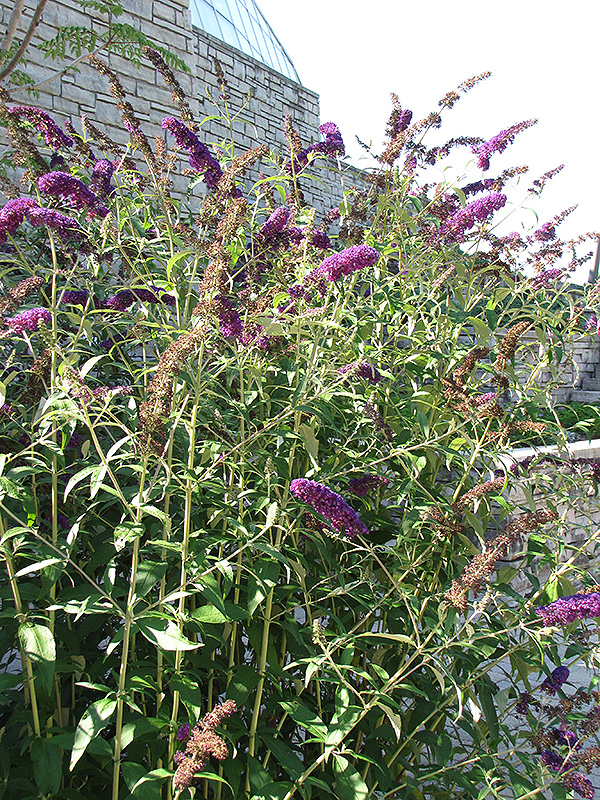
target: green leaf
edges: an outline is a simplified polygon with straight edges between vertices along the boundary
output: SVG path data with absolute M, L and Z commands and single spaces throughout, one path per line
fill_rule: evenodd
M 247 665 L 240 665 L 234 672 L 226 692 L 227 699 L 233 699 L 238 706 L 243 706 L 250 693 L 258 683 L 260 679 L 260 674 L 254 667 Z
M 212 605 L 208 604 L 203 606 L 202 606 L 194 611 L 191 616 L 195 621 L 208 624 L 221 624 L 227 621 L 227 617 L 218 609 Z
M 136 623 L 140 631 L 148 641 L 157 646 L 163 650 L 170 651 L 191 650 L 199 648 L 203 645 L 197 642 L 195 643 L 189 640 L 182 635 L 176 623 L 172 620 L 157 616 L 146 615 L 137 619 Z
M 293 783 L 278 781 L 266 783 L 263 787 L 253 794 L 251 800 L 283 800 L 293 787 Z
M 254 571 L 252 572 L 248 581 L 248 600 L 247 609 L 250 614 L 254 613 L 256 609 L 265 598 L 273 587 L 276 585 L 280 570 L 279 564 L 273 561 L 257 560 L 254 565 Z
M 290 778 L 295 781 L 304 773 L 305 767 L 302 761 L 290 747 L 280 739 L 266 734 L 261 734 L 261 739 L 271 752 L 279 763 L 287 772 Z
M 45 738 L 37 738 L 33 740 L 30 749 L 30 753 L 33 766 L 33 774 L 39 790 L 42 795 L 46 795 L 57 792 L 60 787 L 62 775 L 62 761 L 61 749 L 49 739 Z
M 98 465 L 92 465 L 84 468 L 71 477 L 68 482 L 64 493 L 63 500 L 67 501 L 66 500 L 72 489 L 81 482 L 88 476 L 98 469 Z
M 359 773 L 349 762 L 346 758 L 340 755 L 334 755 L 334 772 L 336 776 L 336 787 L 338 794 L 339 800 L 366 800 L 369 796 L 369 790 Z
M 117 700 L 111 697 L 105 697 L 91 704 L 82 716 L 76 728 L 69 769 L 72 770 L 86 750 L 90 742 L 108 725 L 109 721 L 117 706 Z
M 32 664 L 36 688 L 40 689 L 48 696 L 52 696 L 55 669 L 56 653 L 55 643 L 52 633 L 48 627 L 27 620 L 20 624 L 18 631 L 19 640 L 22 648 Z
M 327 734 L 327 727 L 323 722 L 320 717 L 312 712 L 305 706 L 301 705 L 299 701 L 291 702 L 281 700 L 280 705 L 290 716 L 293 720 L 306 729 L 319 740 L 324 742 Z

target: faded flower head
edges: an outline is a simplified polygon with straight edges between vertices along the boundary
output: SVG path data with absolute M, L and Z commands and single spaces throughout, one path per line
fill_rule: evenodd
M 349 374 L 366 380 L 374 386 L 382 380 L 382 376 L 377 369 L 366 361 L 361 362 L 353 362 L 338 369 L 337 374 L 342 375 Z
M 386 477 L 369 474 L 362 475 L 363 476 L 349 480 L 348 485 L 348 491 L 359 497 L 365 497 L 371 492 L 375 491 L 379 488 L 384 488 L 389 484 L 389 480 Z

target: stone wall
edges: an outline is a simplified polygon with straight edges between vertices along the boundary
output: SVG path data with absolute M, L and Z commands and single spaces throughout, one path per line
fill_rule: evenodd
M 124 0 L 125 13 L 117 20 L 130 24 L 183 60 L 191 73 L 179 73 L 178 78 L 189 99 L 196 119 L 202 122 L 203 140 L 209 145 L 226 146 L 232 140 L 228 120 L 207 118 L 222 114 L 223 106 L 213 64 L 214 57 L 219 59 L 229 85 L 228 106 L 231 112 L 235 155 L 264 142 L 276 151 L 285 152 L 286 146 L 283 132 L 284 116 L 290 114 L 304 143 L 318 140 L 319 98 L 317 94 L 258 61 L 192 26 L 188 0 Z M 45 58 L 41 51 L 30 48 L 31 58 L 29 71 L 36 82 L 50 81 L 40 87 L 39 99 L 31 99 L 25 91 L 13 91 L 13 102 L 38 105 L 51 113 L 60 124 L 70 116 L 76 125 L 81 114 L 86 114 L 117 142 L 126 143 L 127 137 L 106 80 L 83 61 L 79 66 L 80 72 L 69 72 L 61 78 L 49 79 L 71 61 L 57 62 Z M 108 62 L 117 73 L 149 138 L 162 133 L 160 126 L 162 118 L 176 113 L 170 93 L 155 69 L 145 60 L 139 68 L 119 56 L 109 55 Z M 94 17 L 93 9 L 87 15 L 70 0 L 48 0 L 34 42 L 52 37 L 59 26 L 69 25 L 105 29 Z M 328 209 L 342 198 L 341 181 L 338 171 L 321 166 L 311 169 L 318 180 L 305 177 L 301 183 L 307 201 L 323 212 Z M 0 0 L 0 24 L 5 30 L 13 5 L 12 0 Z M 36 2 L 28 0 L 18 29 L 21 34 L 27 29 Z M 182 195 L 189 182 L 180 175 L 175 177 L 175 192 Z M 346 185 L 353 185 L 360 172 L 346 165 Z M 274 167 L 265 162 L 261 167 L 266 174 L 276 174 Z M 204 191 L 200 183 L 193 193 L 198 197 Z M 256 172 L 249 176 L 252 183 L 259 176 Z M 179 169 L 188 165 L 182 158 Z

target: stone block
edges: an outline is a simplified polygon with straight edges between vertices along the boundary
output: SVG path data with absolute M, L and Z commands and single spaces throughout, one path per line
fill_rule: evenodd
M 152 7 L 152 14 L 153 20 L 159 22 L 164 20 L 175 25 L 177 24 L 177 17 L 176 10 L 173 6 L 173 4 L 169 4 L 162 2 L 159 0 L 153 0 Z

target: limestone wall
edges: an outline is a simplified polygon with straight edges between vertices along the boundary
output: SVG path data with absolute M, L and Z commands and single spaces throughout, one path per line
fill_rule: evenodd
M 222 114 L 223 106 L 213 64 L 214 57 L 219 59 L 229 85 L 228 105 L 231 111 L 235 153 L 239 154 L 248 148 L 265 142 L 276 151 L 285 149 L 283 126 L 285 114 L 291 114 L 300 136 L 306 144 L 319 139 L 319 97 L 315 92 L 274 71 L 269 67 L 192 26 L 188 0 L 124 0 L 125 13 L 116 20 L 128 23 L 185 61 L 191 73 L 177 73 L 197 120 Z M 78 125 L 77 120 L 84 112 L 116 141 L 123 143 L 128 139 L 106 80 L 83 61 L 79 66 L 80 72 L 70 71 L 61 78 L 49 79 L 72 60 L 58 62 L 46 59 L 41 51 L 30 50 L 31 60 L 28 70 L 36 82 L 42 83 L 39 99 L 31 99 L 25 91 L 13 91 L 13 101 L 23 104 L 36 104 L 53 114 L 59 124 L 69 117 Z M 175 113 L 170 92 L 154 68 L 145 60 L 139 68 L 120 56 L 110 55 L 109 64 L 118 74 L 149 137 L 162 134 L 160 123 L 163 117 Z M 91 27 L 99 31 L 106 28 L 94 18 L 94 12 L 85 13 L 70 0 L 48 0 L 34 42 L 52 37 L 59 26 L 69 25 Z M 338 202 L 342 197 L 340 175 L 323 167 L 311 170 L 326 186 L 307 177 L 301 183 L 307 200 L 325 212 L 332 206 L 331 191 Z M 221 145 L 232 140 L 229 122 L 221 120 L 206 120 L 202 127 L 205 143 Z M 28 28 L 35 4 L 34 0 L 27 0 L 19 27 L 20 35 Z M 5 30 L 13 5 L 13 0 L 0 0 L 0 26 Z M 175 176 L 175 191 L 182 194 L 188 182 L 184 177 Z M 263 172 L 275 174 L 274 168 L 263 163 Z M 203 190 L 200 184 L 193 192 L 199 196 Z M 356 175 L 357 171 L 347 167 L 348 174 Z M 187 166 L 183 158 L 178 168 Z

